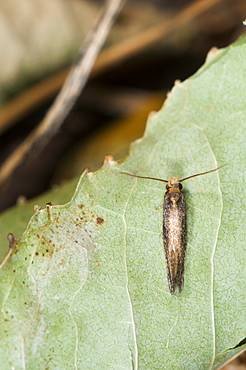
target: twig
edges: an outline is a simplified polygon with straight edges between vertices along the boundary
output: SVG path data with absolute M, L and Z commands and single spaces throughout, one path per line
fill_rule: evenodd
M 82 90 L 89 76 L 91 69 L 100 50 L 106 38 L 117 15 L 126 0 L 107 0 L 94 26 L 89 33 L 78 53 L 76 61 L 72 67 L 70 72 L 61 90 L 56 99 L 44 118 L 36 129 L 34 130 L 5 162 L 0 169 L 0 184 L 4 184 L 13 172 L 23 161 L 26 156 L 32 152 L 34 148 L 39 147 L 39 150 L 45 146 L 55 134 L 64 121 Z
M 11 255 L 13 251 L 13 248 L 15 243 L 15 239 L 12 233 L 9 233 L 7 236 L 8 241 L 9 239 L 9 249 L 7 254 L 2 262 L 1 261 L 0 268 L 2 268 L 3 267 Z
M 163 21 L 137 34 L 122 41 L 110 48 L 103 50 L 93 68 L 96 72 L 93 76 L 97 75 L 97 71 L 101 72 L 110 66 L 115 64 L 120 61 L 121 63 L 130 56 L 135 55 L 146 49 L 152 44 L 164 39 L 166 37 L 171 33 L 181 27 L 183 27 L 193 20 L 197 18 L 223 0 L 197 0 L 199 1 L 192 2 L 177 14 L 172 17 L 171 19 Z
M 163 39 L 172 33 L 177 32 L 187 24 L 195 20 L 204 13 L 212 9 L 218 3 L 223 0 L 200 0 L 193 3 L 193 2 L 171 18 L 148 28 L 147 30 L 143 30 L 135 34 L 108 47 L 102 51 L 96 60 L 91 72 L 91 76 L 96 76 L 111 68 L 111 66 L 123 61 L 132 56 L 146 49 L 151 45 Z M 0 133 L 5 131 L 15 123 L 16 119 L 27 112 L 32 108 L 45 101 L 48 97 L 52 97 L 60 88 L 68 74 L 68 68 L 63 69 L 45 80 L 27 90 L 12 100 L 0 109 Z

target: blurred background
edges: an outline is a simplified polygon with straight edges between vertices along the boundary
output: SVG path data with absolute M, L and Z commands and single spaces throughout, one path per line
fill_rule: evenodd
M 122 159 L 127 155 L 130 143 L 143 135 L 148 115 L 152 111 L 159 110 L 176 80 L 183 80 L 191 76 L 202 66 L 210 49 L 214 47 L 223 48 L 238 39 L 245 31 L 242 21 L 246 18 L 246 0 L 199 0 L 195 1 L 177 0 L 132 0 L 127 2 L 121 11 L 93 68 L 89 80 L 72 110 L 56 134 L 43 149 L 36 147 L 0 185 L 0 213 L 16 204 L 32 198 L 81 174 L 84 168 L 88 167 L 93 171 L 101 167 L 105 155 L 112 154 L 115 159 Z M 0 149 L 0 167 L 40 122 L 54 100 L 64 81 L 78 50 L 104 3 L 102 0 L 54 0 L 50 1 L 34 0 L 0 0 Z M 226 366 L 222 370 L 246 369 L 246 356 L 242 355 Z
M 101 167 L 105 154 L 112 154 L 116 160 L 127 155 L 130 142 L 142 136 L 149 112 L 160 109 L 165 99 L 166 94 L 172 87 L 175 80 L 183 80 L 195 73 L 204 62 L 208 51 L 214 47 L 223 48 L 237 39 L 245 30 L 242 22 L 246 16 L 246 0 L 165 1 L 161 0 L 131 0 L 126 3 L 113 26 L 102 51 L 92 71 L 90 79 L 70 114 L 56 134 L 42 150 L 35 148 L 16 170 L 0 186 L 0 212 L 20 201 L 34 197 L 53 187 L 81 174 L 84 168 L 88 167 L 93 171 Z M 0 166 L 4 163 L 8 157 L 41 121 L 62 85 L 78 49 L 92 25 L 104 2 L 100 0 L 72 0 L 34 1 L 0 0 L 0 48 L 1 52 L 0 69 Z

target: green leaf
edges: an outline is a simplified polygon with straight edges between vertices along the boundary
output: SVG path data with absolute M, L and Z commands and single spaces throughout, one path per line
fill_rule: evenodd
M 74 179 L 64 185 L 59 189 L 57 188 L 45 193 L 38 197 L 34 198 L 23 204 L 15 206 L 0 214 L 0 262 L 6 254 L 8 249 L 7 240 L 6 236 L 10 232 L 17 236 L 21 234 L 25 228 L 30 218 L 33 214 L 35 206 L 45 206 L 47 202 L 51 202 L 54 204 L 64 203 L 69 202 L 75 190 L 78 179 Z
M 224 50 L 213 51 L 204 65 L 194 76 L 183 83 L 176 84 L 160 112 L 151 115 L 144 137 L 133 144 L 128 158 L 119 164 L 108 157 L 103 168 L 95 173 L 83 173 L 71 203 L 38 211 L 17 243 L 14 253 L 1 272 L 1 337 L 0 356 L 4 369 L 136 369 L 215 369 L 245 348 L 246 320 L 245 284 L 246 280 L 245 208 L 246 106 L 245 82 L 246 78 L 246 38 L 242 37 L 238 42 Z M 228 165 L 216 172 L 188 180 L 183 184 L 187 202 L 188 238 L 184 290 L 170 296 L 168 288 L 162 238 L 162 205 L 165 186 L 159 182 L 129 177 L 119 172 L 124 171 L 166 179 L 170 176 L 184 177 L 216 168 L 224 164 Z

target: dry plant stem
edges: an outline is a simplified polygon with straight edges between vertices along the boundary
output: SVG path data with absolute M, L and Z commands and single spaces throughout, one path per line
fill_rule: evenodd
M 0 268 L 2 268 L 5 264 L 11 255 L 13 251 L 13 248 L 15 243 L 15 239 L 12 233 L 9 233 L 7 236 L 8 241 L 9 239 L 9 249 L 7 254 L 4 259 L 0 265 Z
M 130 57 L 149 47 L 153 43 L 157 42 L 172 32 L 178 32 L 179 28 L 184 26 L 188 23 L 193 21 L 206 11 L 214 7 L 220 0 L 202 0 L 192 3 L 179 13 L 175 15 L 168 21 L 163 22 L 152 27 L 135 35 L 117 43 L 117 45 L 113 45 L 101 52 L 93 67 L 91 74 L 94 76 L 108 69 L 113 65 Z M 19 116 L 28 111 L 30 106 L 37 105 L 49 96 L 51 97 L 60 87 L 67 75 L 67 71 L 66 69 L 49 78 L 49 82 L 44 81 L 25 92 L 3 107 L 0 111 L 0 133 L 6 131 L 8 127 L 12 126 L 14 120 L 16 120 Z
M 88 78 L 93 65 L 98 54 L 106 38 L 117 15 L 126 0 L 107 0 L 94 26 L 89 33 L 84 42 L 77 56 L 77 59 L 70 72 L 61 90 L 56 99 L 44 118 L 39 125 L 25 140 L 5 162 L 0 169 L 0 184 L 4 183 L 18 166 L 22 163 L 26 156 L 36 147 L 40 150 L 46 145 L 55 134 L 64 121 L 82 90 Z
M 111 65 L 114 65 L 118 62 L 128 58 L 128 57 L 136 54 L 143 50 L 147 49 L 148 46 L 162 39 L 173 31 L 177 31 L 181 27 L 182 27 L 201 15 L 203 13 L 207 11 L 218 3 L 223 0 L 198 0 L 200 1 L 193 2 L 184 9 L 170 19 L 160 23 L 155 26 L 138 33 L 137 36 L 135 35 L 117 44 L 117 45 L 103 51 L 100 55 L 93 68 L 94 71 L 93 76 L 97 74 L 97 71 L 101 71 L 107 68 Z

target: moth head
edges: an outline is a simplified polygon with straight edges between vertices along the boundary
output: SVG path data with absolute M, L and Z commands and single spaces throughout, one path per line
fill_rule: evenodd
M 178 191 L 182 189 L 182 183 L 181 185 L 180 181 L 178 177 L 170 177 L 167 183 L 166 188 L 168 190 Z

